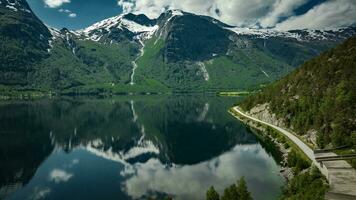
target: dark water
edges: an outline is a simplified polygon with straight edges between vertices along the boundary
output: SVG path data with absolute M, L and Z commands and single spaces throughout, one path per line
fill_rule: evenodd
M 242 124 L 230 116 L 226 110 L 239 99 L 197 96 L 157 96 L 135 97 L 126 96 L 112 99 L 98 100 L 65 99 L 59 100 L 40 100 L 32 102 L 12 102 L 0 103 L 0 199 L 109 199 L 121 200 L 154 198 L 159 199 L 169 196 L 182 200 L 197 199 L 204 199 L 206 190 L 213 184 L 220 192 L 244 175 L 254 199 L 276 199 L 284 182 L 278 172 L 280 167 L 266 146 Z

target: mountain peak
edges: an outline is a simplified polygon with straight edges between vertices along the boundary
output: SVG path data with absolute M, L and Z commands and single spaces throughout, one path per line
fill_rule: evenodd
M 277 38 L 282 38 L 301 41 L 309 41 L 336 40 L 345 39 L 352 35 L 356 34 L 356 29 L 351 29 L 327 31 L 307 30 L 283 31 L 272 29 L 263 29 L 231 26 L 222 22 L 217 19 L 207 16 L 198 15 L 177 9 L 173 9 L 164 11 L 157 19 L 151 19 L 144 14 L 127 13 L 116 16 L 100 21 L 85 29 L 78 32 L 86 36 L 91 40 L 105 42 L 110 42 L 118 40 L 117 34 L 121 33 L 120 39 L 125 38 L 137 41 L 138 38 L 145 39 L 151 38 L 155 34 L 159 37 L 166 37 L 172 28 L 180 27 L 179 24 L 185 24 L 184 29 L 189 30 L 194 27 L 200 26 L 201 28 L 205 24 L 210 27 L 208 30 L 215 28 L 225 30 L 227 35 L 236 35 L 239 37 L 246 37 L 260 39 Z M 111 35 L 110 38 L 106 36 Z M 207 20 L 209 23 L 205 23 Z
M 182 10 L 178 9 L 173 9 L 171 10 L 167 10 L 166 12 L 171 14 L 175 16 L 180 16 L 185 14 L 186 13 Z
M 173 18 L 178 16 L 182 16 L 186 14 L 189 14 L 181 10 L 175 9 L 173 10 L 168 10 L 162 13 L 161 14 L 157 19 L 157 21 L 169 21 Z
M 137 15 L 132 13 L 128 13 L 128 14 L 123 15 L 123 19 L 126 19 L 134 22 L 141 25 L 152 26 L 154 26 L 156 23 L 156 19 L 151 19 L 147 17 L 147 16 L 143 14 L 139 14 Z

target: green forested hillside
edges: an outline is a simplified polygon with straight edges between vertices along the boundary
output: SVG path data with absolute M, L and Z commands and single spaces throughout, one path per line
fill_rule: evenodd
M 6 6 L 5 2 L 0 2 L 0 84 L 13 85 L 24 85 L 28 84 L 28 75 L 33 72 L 33 63 L 46 57 L 47 55 L 47 50 L 49 47 L 48 40 L 51 36 L 49 31 L 45 25 L 34 15 L 26 1 L 15 1 L 10 9 Z M 18 12 L 19 9 L 24 12 Z
M 296 68 L 301 63 L 338 44 L 346 38 L 356 33 L 355 27 L 327 33 L 313 34 L 313 38 L 307 38 L 311 34 L 305 30 L 299 30 L 294 33 L 288 32 L 270 32 L 257 31 L 257 35 L 247 31 L 241 34 L 232 30 L 231 26 L 224 24 L 213 18 L 184 12 L 178 14 L 171 11 L 164 12 L 158 19 L 150 19 L 143 15 L 128 14 L 121 17 L 117 16 L 95 24 L 83 30 L 71 31 L 65 28 L 58 30 L 47 27 L 31 10 L 25 0 L 17 0 L 12 3 L 8 0 L 0 5 L 0 97 L 19 96 L 24 93 L 43 94 L 53 93 L 58 94 L 101 94 L 188 92 L 208 92 L 253 90 L 280 78 Z
M 242 48 L 232 47 L 229 55 L 218 55 L 206 61 L 188 61 L 184 60 L 172 62 L 165 61 L 164 56 L 164 48 L 166 41 L 157 38 L 153 38 L 145 43 L 144 54 L 138 61 L 138 66 L 136 78 L 138 84 L 147 79 L 154 79 L 170 87 L 174 90 L 187 91 L 218 91 L 222 89 L 229 90 L 239 90 L 250 89 L 269 82 L 278 78 L 292 70 L 292 66 L 269 55 L 256 47 Z
M 105 45 L 91 41 L 84 41 L 76 40 L 75 45 L 75 53 L 64 45 L 67 41 L 58 40 L 55 41 L 54 46 L 49 57 L 36 64 L 36 72 L 33 78 L 33 87 L 42 89 L 43 90 L 61 90 L 86 85 L 97 84 L 117 84 L 121 83 L 123 84 L 129 80 L 129 75 L 131 72 L 131 61 L 135 56 L 135 50 L 134 45 L 126 44 Z
M 284 119 L 287 126 L 292 128 L 296 132 L 301 135 L 305 134 L 309 130 L 317 130 L 317 142 L 319 147 L 324 147 L 331 143 L 335 147 L 346 145 L 356 145 L 356 38 L 354 37 L 335 48 L 322 54 L 322 55 L 305 63 L 298 69 L 281 80 L 267 87 L 261 92 L 246 99 L 241 105 L 242 109 L 249 110 L 259 104 L 270 103 L 270 110 L 279 117 Z

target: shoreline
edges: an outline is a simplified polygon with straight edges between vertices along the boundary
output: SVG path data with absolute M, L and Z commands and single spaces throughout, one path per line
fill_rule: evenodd
M 281 169 L 279 172 L 280 174 L 287 182 L 293 178 L 294 176 L 292 169 L 292 168 L 287 166 L 288 153 L 291 151 L 287 149 L 282 142 L 280 142 L 275 138 L 268 134 L 266 134 L 267 130 L 262 126 L 259 126 L 258 123 L 252 121 L 244 118 L 238 115 L 229 109 L 228 112 L 235 118 L 240 121 L 251 129 L 251 131 L 260 136 L 265 137 L 271 141 L 275 146 L 281 154 L 281 161 L 279 164 L 281 165 Z
M 291 151 L 298 151 L 302 159 L 305 158 L 310 162 L 308 168 L 304 168 L 304 170 L 297 172 L 293 171 L 295 178 L 290 179 L 290 182 L 294 182 L 294 179 L 297 179 L 299 175 L 304 173 L 305 171 L 314 167 L 318 168 L 325 180 L 325 184 L 328 189 L 324 194 L 324 198 L 332 197 L 332 199 L 344 199 L 346 195 L 347 197 L 352 199 L 356 198 L 356 191 L 353 189 L 356 185 L 356 172 L 349 163 L 343 160 L 337 161 L 328 161 L 318 162 L 316 158 L 326 156 L 333 156 L 337 154 L 331 152 L 327 153 L 319 153 L 315 154 L 313 149 L 312 149 L 306 144 L 292 133 L 289 132 L 284 129 L 272 124 L 262 121 L 257 118 L 248 115 L 241 111 L 239 107 L 232 107 L 229 111 L 233 116 L 247 125 L 259 129 L 265 130 L 264 135 L 269 135 L 272 128 L 272 137 L 275 138 L 271 140 L 277 140 L 278 146 L 288 143 Z M 288 141 L 279 141 L 281 136 Z M 288 166 L 294 169 L 294 165 L 290 165 L 288 158 Z M 290 156 L 295 157 L 288 154 L 287 158 Z

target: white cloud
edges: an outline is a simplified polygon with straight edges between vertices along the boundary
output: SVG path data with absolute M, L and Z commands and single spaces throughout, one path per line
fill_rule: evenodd
M 48 7 L 52 8 L 56 8 L 61 6 L 65 3 L 69 3 L 72 1 L 70 0 L 44 0 L 44 2 Z
M 77 16 L 77 14 L 75 13 L 70 13 L 68 16 L 72 18 L 78 17 Z
M 65 13 L 66 13 L 69 15 L 67 16 L 73 18 L 77 17 L 77 14 L 73 12 L 72 11 L 67 9 L 62 9 L 62 8 L 58 10 L 58 12 Z
M 176 200 L 193 199 L 201 199 L 204 195 L 207 188 L 214 185 L 218 191 L 223 191 L 223 188 L 235 182 L 240 176 L 245 176 L 247 182 L 255 186 L 248 189 L 255 195 L 261 198 L 261 191 L 258 185 L 275 185 L 277 188 L 283 184 L 280 177 L 276 174 L 271 173 L 278 173 L 278 168 L 276 164 L 260 146 L 256 145 L 238 145 L 231 151 L 223 154 L 211 160 L 192 165 L 177 165 L 168 167 L 157 159 L 151 159 L 145 163 L 140 163 L 133 165 L 134 170 L 130 169 L 129 173 L 121 173 L 127 175 L 128 178 L 123 185 L 123 189 L 134 199 L 139 199 L 151 191 L 155 191 L 168 194 L 174 195 Z M 252 166 L 248 163 L 258 163 Z M 274 177 L 266 179 L 265 176 Z M 269 189 L 271 187 L 265 187 Z M 133 172 L 133 174 L 128 174 Z
M 276 28 L 281 30 L 302 29 L 331 29 L 346 26 L 352 25 L 356 23 L 356 0 L 339 0 L 335 1 L 331 0 L 315 7 L 311 9 L 303 15 L 299 16 L 294 16 L 276 25 Z
M 42 188 L 38 187 L 35 187 L 33 193 L 30 198 L 30 199 L 35 200 L 45 199 L 51 192 L 51 189 L 47 187 Z
M 231 24 L 238 24 L 242 25 L 246 23 L 255 23 L 258 19 L 266 14 L 275 1 L 276 0 L 251 0 L 247 1 L 243 0 L 135 0 L 119 0 L 118 4 L 123 7 L 124 12 L 143 13 L 152 18 L 156 18 L 164 11 L 168 9 L 179 9 L 197 14 L 206 15 L 214 17 Z
M 294 14 L 293 11 L 297 8 L 306 3 L 309 0 L 278 0 L 274 3 L 273 7 L 269 13 L 260 20 L 260 25 L 263 27 L 272 27 L 278 22 L 281 17 L 289 17 Z
M 71 13 L 71 11 L 67 9 L 62 9 L 62 8 L 58 10 L 59 12 L 70 13 Z
M 124 0 L 119 0 L 118 3 L 118 5 L 122 7 L 124 11 L 125 12 L 127 13 L 132 12 L 133 6 L 134 8 L 134 4 L 135 3 Z
M 346 24 L 350 24 L 356 21 L 355 15 L 356 11 L 355 6 L 356 0 L 329 0 L 313 8 L 306 13 L 306 17 L 296 17 L 294 11 L 311 0 L 223 0 L 118 0 L 118 5 L 122 7 L 125 13 L 129 12 L 146 14 L 149 18 L 157 18 L 159 14 L 168 9 L 179 9 L 197 14 L 210 16 L 232 25 L 255 27 L 259 25 L 266 28 L 273 28 L 278 24 L 279 28 L 288 29 L 295 29 L 299 27 L 319 27 L 324 28 L 335 22 L 335 26 Z M 306 26 L 301 25 L 306 22 Z M 285 23 L 281 22 L 282 19 Z
M 64 163 L 63 168 L 71 168 L 78 164 L 79 164 L 80 160 L 78 159 L 74 159 L 72 160 L 67 164 L 65 164 Z
M 75 165 L 79 163 L 79 159 L 73 159 L 71 163 L 73 165 Z
M 54 181 L 56 183 L 66 182 L 70 180 L 73 176 L 73 174 L 72 174 L 60 169 L 53 169 L 49 175 L 49 179 L 50 181 Z

